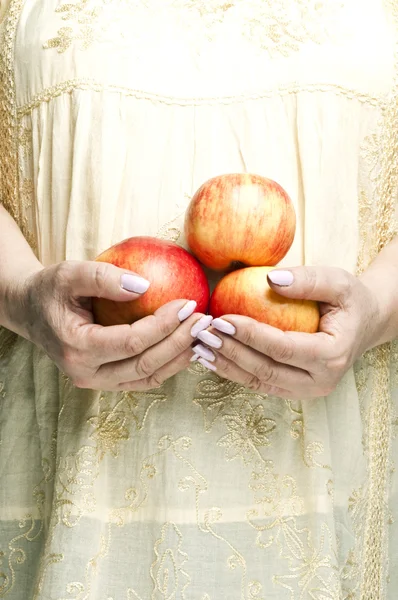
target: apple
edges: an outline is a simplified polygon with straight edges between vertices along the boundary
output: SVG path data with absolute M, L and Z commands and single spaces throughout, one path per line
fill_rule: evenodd
M 152 314 L 162 305 L 175 299 L 195 300 L 197 304 L 196 311 L 206 313 L 208 306 L 210 293 L 207 278 L 199 262 L 185 249 L 172 242 L 148 236 L 136 236 L 124 240 L 101 253 L 95 260 L 113 264 L 121 268 L 132 271 L 152 282 L 149 288 L 139 299 L 125 302 L 117 302 L 103 298 L 93 298 L 93 312 L 96 323 L 103 325 L 111 325 L 131 323 Z
M 287 253 L 293 242 L 296 225 L 296 219 L 294 207 L 290 198 L 284 189 L 276 181 L 254 174 L 238 173 L 217 176 L 205 182 L 195 193 L 187 209 L 184 226 L 187 243 L 193 254 L 206 266 L 216 271 L 224 271 L 239 264 L 251 266 L 276 265 Z
M 318 330 L 320 317 L 318 303 L 308 300 L 299 300 L 286 298 L 273 291 L 268 284 L 267 275 L 273 267 L 264 266 L 262 267 L 248 267 L 231 272 L 222 278 L 216 286 L 211 296 L 209 313 L 215 318 L 228 314 L 238 314 L 247 316 L 285 331 L 292 331 L 314 333 Z

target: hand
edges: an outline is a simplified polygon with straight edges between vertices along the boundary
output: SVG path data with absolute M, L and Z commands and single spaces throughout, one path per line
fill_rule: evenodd
M 277 293 L 291 298 L 316 300 L 320 302 L 321 319 L 318 333 L 312 334 L 282 331 L 244 316 L 230 315 L 214 320 L 210 329 L 199 333 L 198 338 L 202 343 L 192 349 L 200 362 L 220 375 L 256 391 L 291 399 L 322 397 L 332 392 L 346 372 L 363 352 L 372 347 L 380 332 L 380 308 L 375 295 L 362 281 L 343 270 L 335 268 L 318 268 L 300 267 L 281 272 L 276 270 L 270 272 L 269 283 Z M 277 284 L 277 272 L 281 285 Z
M 207 327 L 212 317 L 205 317 L 198 323 L 202 316 L 194 312 L 196 305 L 195 301 L 175 300 L 161 307 L 154 314 L 132 324 L 103 327 L 94 323 L 91 308 L 91 296 L 103 297 L 116 301 L 134 300 L 149 287 L 149 282 L 135 274 L 105 263 L 88 262 L 65 262 L 46 268 L 42 268 L 29 276 L 18 292 L 19 321 L 14 328 L 43 349 L 77 387 L 109 391 L 132 390 L 145 390 L 157 387 L 170 377 L 188 366 L 194 337 L 201 327 Z M 195 325 L 192 335 L 190 329 Z

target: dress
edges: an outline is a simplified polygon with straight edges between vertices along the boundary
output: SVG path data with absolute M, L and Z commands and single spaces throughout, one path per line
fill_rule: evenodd
M 394 234 L 398 162 L 398 1 L 376 0 L 1 0 L 0 53 L 0 196 L 45 265 L 66 259 L 91 259 L 112 244 L 133 234 L 155 235 L 185 244 L 181 228 L 188 199 L 205 180 L 220 173 L 248 171 L 274 178 L 287 190 L 295 205 L 298 223 L 295 241 L 283 264 L 335 265 L 359 273 Z M 102 393 L 75 388 L 39 349 L 2 331 L 0 350 L 0 597 L 14 600 L 395 600 L 398 593 L 398 493 L 394 462 L 397 451 L 397 348 L 390 343 L 363 356 L 328 398 L 298 402 L 253 393 L 195 364 L 150 393 Z

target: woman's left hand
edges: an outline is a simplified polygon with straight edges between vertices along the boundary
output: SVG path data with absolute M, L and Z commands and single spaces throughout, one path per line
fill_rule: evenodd
M 343 376 L 361 354 L 374 345 L 378 337 L 381 320 L 379 304 L 375 293 L 358 278 L 339 268 L 297 267 L 287 271 L 275 270 L 270 273 L 269 284 L 279 294 L 291 298 L 316 300 L 320 302 L 321 319 L 318 332 L 313 334 L 293 332 L 285 332 L 247 317 L 238 315 L 226 315 L 221 319 L 215 319 L 209 329 L 201 332 L 198 336 L 200 344 L 192 349 L 202 364 L 215 371 L 222 377 L 237 382 L 255 391 L 292 399 L 310 398 L 326 396 L 334 390 Z

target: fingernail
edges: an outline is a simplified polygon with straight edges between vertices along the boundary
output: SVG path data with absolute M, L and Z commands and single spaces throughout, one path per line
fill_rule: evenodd
M 293 274 L 289 271 L 275 270 L 268 273 L 268 277 L 272 283 L 281 286 L 289 286 L 293 283 L 294 279 Z
M 233 335 L 236 333 L 236 329 L 232 324 L 225 320 L 221 318 L 214 318 L 212 322 L 212 326 L 213 326 L 218 330 L 224 333 L 228 334 Z
M 216 371 L 217 369 L 217 367 L 215 365 L 203 358 L 199 358 L 198 361 L 201 365 L 209 369 L 209 370 Z
M 197 336 L 197 338 L 204 342 L 208 345 L 214 348 L 221 348 L 222 344 L 222 340 L 217 336 L 208 331 L 202 330 Z
M 195 362 L 197 359 L 198 361 L 199 355 L 195 353 L 192 357 L 191 356 L 190 362 Z
M 192 300 L 193 301 L 188 301 L 180 310 L 178 313 L 178 318 L 180 322 L 184 321 L 185 320 L 190 316 L 193 314 L 197 305 L 197 302 Z
M 193 351 L 200 356 L 200 357 L 210 361 L 215 361 L 216 357 L 212 350 L 208 348 L 201 344 L 197 344 L 194 348 Z
M 205 315 L 195 323 L 190 332 L 192 337 L 197 337 L 198 333 L 203 330 L 207 328 L 211 323 L 213 319 L 211 315 Z
M 135 275 L 127 274 L 128 273 L 121 275 L 121 287 L 126 290 L 132 292 L 139 293 L 143 293 L 147 291 L 150 285 L 149 281 L 139 276 Z

